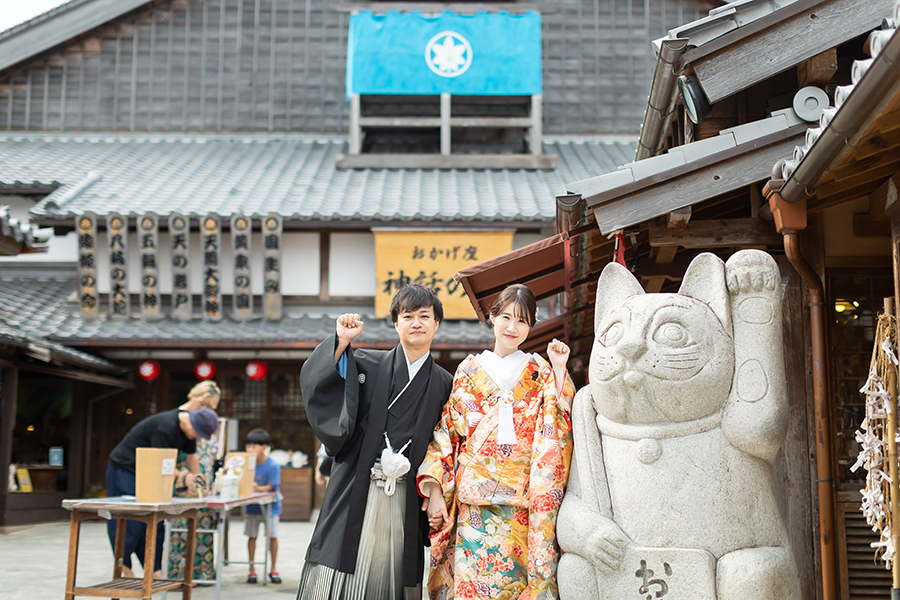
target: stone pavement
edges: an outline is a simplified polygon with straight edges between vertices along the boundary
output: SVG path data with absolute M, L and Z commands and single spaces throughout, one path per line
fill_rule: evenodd
M 18 529 L 0 536 L 0 570 L 3 574 L 3 600 L 63 600 L 67 567 L 69 528 L 68 522 L 46 524 Z M 279 553 L 277 566 L 284 583 L 280 585 L 245 584 L 247 565 L 230 565 L 224 568 L 221 600 L 256 600 L 266 598 L 273 600 L 288 600 L 295 597 L 307 546 L 315 524 L 311 522 L 281 522 L 279 533 Z M 112 571 L 112 553 L 106 532 L 105 521 L 87 521 L 82 524 L 77 585 L 89 585 L 110 580 Z M 232 518 L 229 539 L 229 558 L 246 561 L 246 539 L 243 535 L 242 518 Z M 215 600 L 214 586 L 201 585 L 194 588 L 192 595 L 193 600 Z M 257 549 L 257 560 L 262 560 L 261 537 Z M 168 600 L 180 600 L 180 593 L 171 593 Z

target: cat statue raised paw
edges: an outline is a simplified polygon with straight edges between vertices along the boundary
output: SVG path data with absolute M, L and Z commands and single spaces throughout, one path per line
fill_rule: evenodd
M 725 264 L 713 254 L 701 254 L 691 262 L 678 294 L 646 294 L 631 273 L 616 262 L 606 266 L 598 282 L 595 319 L 595 341 L 590 360 L 590 385 L 577 394 L 573 407 L 574 451 L 570 480 L 557 520 L 558 541 L 563 552 L 557 573 L 561 600 L 639 600 L 668 597 L 696 600 L 800 600 L 800 579 L 773 490 L 773 461 L 785 437 L 788 421 L 782 338 L 782 297 L 780 271 L 770 255 L 753 249 L 735 253 Z

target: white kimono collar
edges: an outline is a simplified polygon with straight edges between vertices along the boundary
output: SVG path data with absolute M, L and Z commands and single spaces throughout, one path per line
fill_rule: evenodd
M 501 391 L 513 391 L 517 380 L 519 376 L 532 356 L 520 350 L 514 352 L 504 357 L 499 356 L 490 350 L 486 350 L 475 357 L 480 365 Z

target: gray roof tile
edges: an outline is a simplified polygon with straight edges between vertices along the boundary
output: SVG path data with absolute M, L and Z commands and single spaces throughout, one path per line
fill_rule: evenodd
M 544 153 L 558 155 L 558 166 L 555 170 L 405 169 L 335 169 L 335 157 L 346 150 L 344 138 L 316 136 L 91 134 L 81 135 L 15 133 L 0 135 L 0 185 L 63 184 L 32 209 L 33 215 L 71 218 L 82 212 L 137 214 L 141 212 L 204 214 L 208 213 L 261 215 L 272 212 L 300 220 L 441 221 L 551 221 L 555 214 L 555 196 L 565 193 L 565 182 L 584 179 L 613 170 L 633 157 L 636 139 L 605 140 L 597 138 L 545 139 Z

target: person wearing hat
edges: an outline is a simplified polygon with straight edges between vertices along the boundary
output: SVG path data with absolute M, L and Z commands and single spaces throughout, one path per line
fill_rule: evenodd
M 151 415 L 134 426 L 111 452 L 106 477 L 107 497 L 135 495 L 136 448 L 172 448 L 183 451 L 188 457 L 187 463 L 194 481 L 188 483 L 201 487 L 205 485 L 199 473 L 199 463 L 189 457 L 196 454 L 196 439 L 209 439 L 218 429 L 218 417 L 215 411 L 207 407 L 190 412 L 177 409 Z M 136 553 L 143 567 L 143 550 L 146 540 L 146 524 L 135 521 L 127 521 L 123 562 L 123 576 L 132 577 L 132 554 Z M 154 578 L 161 577 L 163 543 L 157 543 L 154 561 Z M 115 552 L 116 520 L 110 519 L 106 524 L 111 545 Z M 163 540 L 165 523 L 159 522 L 156 539 Z

